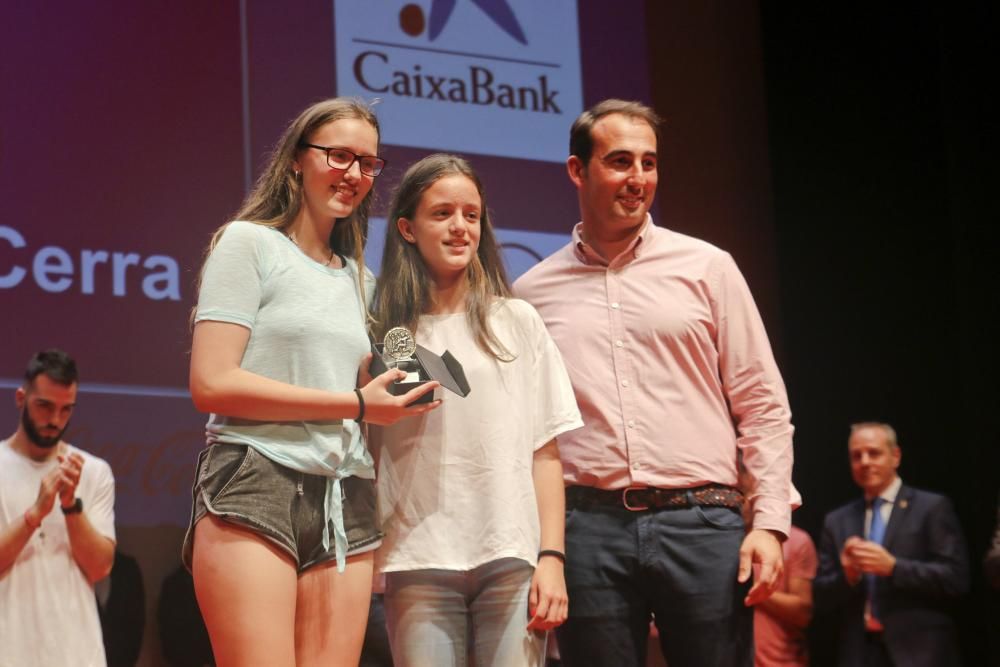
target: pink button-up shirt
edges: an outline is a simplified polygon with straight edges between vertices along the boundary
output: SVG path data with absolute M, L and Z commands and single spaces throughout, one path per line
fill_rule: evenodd
M 738 486 L 738 450 L 751 479 L 749 492 L 754 526 L 788 534 L 791 508 L 800 501 L 791 483 L 793 429 L 786 393 L 760 316 L 745 281 L 729 254 L 705 242 L 653 225 L 649 219 L 634 243 L 609 263 L 582 241 L 578 224 L 572 242 L 527 272 L 514 285 L 515 293 L 536 307 L 563 355 L 585 426 L 559 437 L 566 483 L 614 490 L 630 486 L 681 488 L 713 483 Z

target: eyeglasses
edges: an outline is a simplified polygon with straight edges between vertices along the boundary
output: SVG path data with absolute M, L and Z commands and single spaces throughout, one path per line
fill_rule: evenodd
M 378 176 L 386 165 L 386 160 L 377 156 L 359 155 L 345 148 L 322 146 L 304 142 L 298 145 L 304 148 L 312 148 L 325 151 L 328 164 L 331 168 L 347 171 L 356 162 L 358 163 L 362 174 L 374 177 Z

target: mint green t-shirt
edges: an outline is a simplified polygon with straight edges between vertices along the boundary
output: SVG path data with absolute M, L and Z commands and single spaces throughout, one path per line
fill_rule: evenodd
M 349 259 L 341 269 L 321 265 L 304 254 L 290 239 L 276 229 L 244 221 L 231 222 L 206 262 L 195 319 L 233 323 L 250 329 L 250 335 L 240 368 L 291 385 L 346 393 L 355 389 L 360 361 L 370 349 L 357 286 L 357 264 Z M 295 471 L 328 476 L 327 510 L 334 524 L 339 564 L 346 544 L 340 513 L 340 479 L 349 476 L 373 478 L 373 462 L 365 446 L 359 424 L 352 420 L 264 422 L 212 413 L 206 426 L 208 443 L 248 444 L 270 459 Z M 375 282 L 366 271 L 366 296 L 370 298 Z

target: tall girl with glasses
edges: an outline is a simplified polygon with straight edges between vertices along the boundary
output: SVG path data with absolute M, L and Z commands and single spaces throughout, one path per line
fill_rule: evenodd
M 466 398 L 449 394 L 438 411 L 372 431 L 379 459 L 379 510 L 386 536 L 376 556 L 380 570 L 386 574 L 386 609 L 393 656 L 397 666 L 464 666 L 471 655 L 476 665 L 543 665 L 545 632 L 563 622 L 568 608 L 563 574 L 564 490 L 555 437 L 582 424 L 568 378 L 557 350 L 535 310 L 525 302 L 511 298 L 479 179 L 465 159 L 438 153 L 415 163 L 405 174 L 392 200 L 375 308 L 376 335 L 398 325 L 412 330 L 418 343 L 440 355 L 447 349 L 461 362 L 472 390 Z
M 366 105 L 353 100 L 331 99 L 308 107 L 284 132 L 254 188 L 233 221 L 215 232 L 202 272 L 191 354 L 190 390 L 197 409 L 212 413 L 207 424 L 207 449 L 200 454 L 193 494 L 192 520 L 183 547 L 184 563 L 193 570 L 196 593 L 218 666 L 357 665 L 364 634 L 372 576 L 373 551 L 382 540 L 375 513 L 372 461 L 362 436 L 362 421 L 386 425 L 437 406 L 404 407 L 434 385 L 395 398 L 386 389 L 402 372 L 391 370 L 372 380 L 367 375 L 367 304 L 374 286 L 362 256 L 375 169 L 379 140 L 378 121 Z M 314 150 L 305 143 L 337 148 L 361 157 L 340 168 L 331 166 L 325 150 Z

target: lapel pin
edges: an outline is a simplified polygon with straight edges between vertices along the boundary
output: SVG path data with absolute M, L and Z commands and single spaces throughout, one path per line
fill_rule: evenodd
M 908 500 L 904 499 L 900 501 L 899 505 L 901 509 L 906 509 L 908 505 Z

